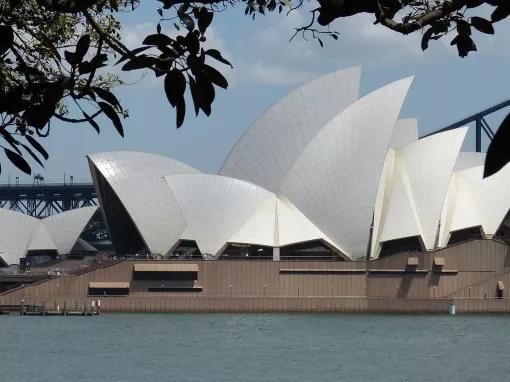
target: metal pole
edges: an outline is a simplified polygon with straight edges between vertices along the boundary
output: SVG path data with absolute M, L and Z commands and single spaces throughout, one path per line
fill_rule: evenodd
M 477 119 L 476 120 L 476 152 L 481 152 L 481 140 L 482 126 L 481 119 L 479 118 Z

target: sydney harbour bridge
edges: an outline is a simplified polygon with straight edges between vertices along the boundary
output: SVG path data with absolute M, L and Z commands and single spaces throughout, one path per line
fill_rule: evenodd
M 46 183 L 42 180 L 35 177 L 33 184 L 23 184 L 17 183 L 0 185 L 0 208 L 4 208 L 24 213 L 34 217 L 41 218 L 72 209 L 81 207 L 98 205 L 97 195 L 92 183 Z

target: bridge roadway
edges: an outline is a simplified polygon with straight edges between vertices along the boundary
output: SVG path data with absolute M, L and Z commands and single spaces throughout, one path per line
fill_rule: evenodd
M 24 213 L 31 216 L 40 218 L 68 210 L 81 207 L 97 205 L 98 204 L 96 192 L 92 183 L 35 183 L 33 184 L 0 184 L 0 208 L 4 208 Z

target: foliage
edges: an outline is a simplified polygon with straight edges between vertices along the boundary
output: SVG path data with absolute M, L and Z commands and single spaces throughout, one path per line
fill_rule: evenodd
M 510 114 L 508 114 L 501 124 L 492 141 L 487 151 L 487 153 L 484 171 L 484 178 L 488 177 L 494 174 L 504 167 L 510 160 Z
M 229 7 L 242 7 L 245 14 L 252 18 L 271 12 L 287 13 L 304 8 L 303 0 L 201 0 L 194 2 L 183 0 L 159 0 L 160 5 L 154 7 L 159 21 L 153 34 L 147 35 L 140 47 L 129 49 L 122 42 L 118 17 L 123 12 L 135 12 L 140 0 L 0 0 L 0 130 L 2 147 L 7 159 L 27 174 L 31 172 L 27 156 L 42 165 L 48 154 L 39 140 L 49 134 L 52 121 L 56 119 L 68 123 L 86 123 L 99 133 L 100 127 L 97 118 L 103 116 L 108 118 L 120 135 L 124 134 L 122 120 L 129 115 L 111 90 L 123 84 L 117 76 L 110 74 L 112 66 L 117 65 L 124 71 L 142 70 L 151 72 L 157 77 L 164 77 L 164 90 L 170 105 L 176 109 L 176 127 L 182 126 L 186 113 L 186 93 L 190 94 L 195 114 L 210 115 L 217 88 L 228 88 L 227 80 L 211 63 L 232 66 L 218 50 L 202 48 L 215 14 Z M 477 49 L 472 34 L 473 29 L 489 35 L 494 33 L 493 24 L 510 16 L 510 0 L 317 0 L 319 6 L 311 10 L 309 23 L 295 30 L 294 35 L 316 39 L 320 45 L 325 46 L 321 37 L 326 35 L 337 41 L 339 34 L 328 27 L 334 20 L 362 13 L 373 14 L 375 23 L 404 35 L 423 31 L 421 49 L 426 50 L 431 42 L 452 34 L 451 45 L 456 47 L 460 56 L 464 57 Z M 469 15 L 488 6 L 493 8 L 491 20 Z

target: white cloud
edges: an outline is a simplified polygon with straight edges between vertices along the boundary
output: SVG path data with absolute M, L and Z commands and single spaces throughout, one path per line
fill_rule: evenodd
M 243 70 L 245 73 L 247 78 L 256 82 L 269 85 L 284 85 L 300 83 L 310 79 L 316 76 L 316 74 L 309 72 L 298 71 L 283 66 L 268 64 L 264 64 L 260 61 L 248 65 Z
M 121 38 L 123 42 L 129 49 L 133 49 L 141 46 L 143 39 L 148 35 L 156 33 L 156 24 L 149 22 L 144 22 L 133 25 L 125 25 L 121 31 Z
M 123 64 L 112 67 L 108 67 L 109 72 L 119 76 L 124 81 L 128 84 L 132 84 L 138 87 L 149 88 L 162 87 L 162 77 L 157 78 L 152 71 L 145 71 L 139 70 L 124 72 L 121 68 Z M 143 22 L 136 24 L 126 24 L 121 31 L 121 40 L 129 49 L 133 49 L 142 46 L 143 39 L 148 35 L 156 33 L 156 24 L 151 22 Z M 231 61 L 232 57 L 227 48 L 224 40 L 218 34 L 212 25 L 208 29 L 206 35 L 207 39 L 203 44 L 204 49 L 213 48 L 219 50 L 226 59 Z M 235 83 L 235 71 L 231 70 L 228 66 L 218 62 L 211 58 L 207 60 L 208 64 L 217 68 L 224 75 L 231 86 Z M 164 33 L 171 37 L 175 37 L 180 33 L 171 26 L 171 30 L 163 30 Z

